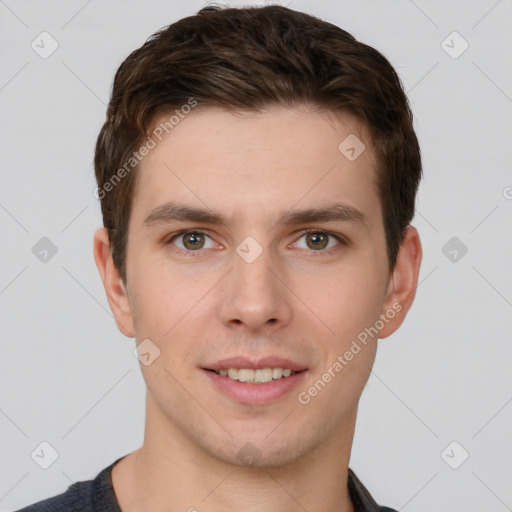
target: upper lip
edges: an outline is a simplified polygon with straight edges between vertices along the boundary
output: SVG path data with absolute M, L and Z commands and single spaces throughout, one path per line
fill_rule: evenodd
M 275 356 L 269 356 L 258 359 L 250 358 L 243 356 L 237 356 L 235 357 L 225 358 L 209 365 L 205 366 L 206 369 L 217 370 L 233 368 L 240 369 L 248 369 L 281 368 L 289 369 L 296 372 L 306 370 L 306 366 L 288 359 Z

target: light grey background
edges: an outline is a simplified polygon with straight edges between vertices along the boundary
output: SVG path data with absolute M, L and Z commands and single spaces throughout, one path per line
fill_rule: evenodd
M 374 372 L 361 400 L 351 465 L 378 502 L 404 511 L 497 512 L 512 510 L 512 258 L 512 154 L 510 150 L 512 130 L 512 6 L 510 1 L 482 0 L 294 1 L 291 6 L 335 23 L 386 55 L 399 72 L 410 99 L 422 150 L 425 176 L 420 188 L 414 225 L 419 229 L 425 249 L 416 301 L 402 328 L 390 338 L 381 341 Z M 64 491 L 74 481 L 90 479 L 116 459 L 140 447 L 143 438 L 145 386 L 133 353 L 134 341 L 120 335 L 114 323 L 92 255 L 92 236 L 101 223 L 99 203 L 93 196 L 93 148 L 104 116 L 114 72 L 125 57 L 154 31 L 202 8 L 203 1 L 28 1 L 0 0 L 1 67 L 0 71 L 1 151 L 0 225 L 2 236 L 0 259 L 0 309 L 2 332 L 0 423 L 0 510 L 8 511 Z M 49 469 L 42 469 L 30 456 L 46 440 L 59 454 Z M 60 46 L 45 60 L 30 46 L 46 30 Z M 59 251 L 44 264 L 31 251 L 43 236 L 54 243 Z M 469 249 L 464 256 L 456 246 L 441 250 L 453 236 Z M 470 456 L 457 470 L 447 465 L 460 463 L 464 449 Z

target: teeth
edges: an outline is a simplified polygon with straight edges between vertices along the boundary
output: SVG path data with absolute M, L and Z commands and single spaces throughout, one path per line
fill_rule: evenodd
M 256 369 L 254 378 L 255 382 L 263 383 L 272 381 L 273 377 L 271 368 L 268 368 L 264 369 Z
M 254 377 L 255 371 L 251 369 L 241 369 L 239 370 L 238 371 L 238 379 L 241 383 L 242 382 L 254 381 Z
M 272 375 L 273 379 L 278 379 L 282 377 L 283 375 L 283 368 L 276 367 L 278 368 L 272 368 Z
M 253 370 L 255 369 L 240 369 L 232 368 L 215 371 L 218 375 L 226 376 L 234 380 L 238 380 L 239 382 L 252 383 L 252 384 L 259 383 L 265 383 L 293 375 L 296 373 L 290 369 L 285 369 L 278 367 L 274 368 L 268 368 Z

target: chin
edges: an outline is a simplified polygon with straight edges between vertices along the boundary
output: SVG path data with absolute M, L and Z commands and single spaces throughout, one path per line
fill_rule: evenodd
M 266 469 L 282 467 L 293 463 L 299 459 L 306 453 L 311 451 L 311 443 L 307 443 L 303 440 L 291 442 L 289 435 L 285 439 L 276 437 L 273 439 L 257 439 L 252 441 L 245 435 L 239 437 L 223 450 L 218 450 L 218 446 L 205 447 L 214 458 L 224 463 L 245 468 Z

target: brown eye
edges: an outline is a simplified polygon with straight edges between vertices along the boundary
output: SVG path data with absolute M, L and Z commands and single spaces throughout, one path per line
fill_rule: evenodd
M 204 234 L 197 232 L 191 232 L 193 233 L 188 233 L 181 235 L 182 241 L 183 239 L 183 244 L 185 248 L 191 250 L 195 250 L 203 248 L 204 244 Z
M 201 231 L 182 231 L 176 234 L 167 241 L 168 244 L 178 249 L 177 252 L 183 254 L 197 252 L 197 253 L 204 252 L 200 249 L 212 249 L 215 247 L 215 243 L 211 237 Z
M 200 230 L 192 230 L 192 229 L 173 234 L 166 242 L 166 246 L 167 244 L 173 252 L 182 256 L 187 256 L 200 257 L 205 255 L 208 249 L 216 249 L 218 247 L 212 237 Z
M 316 253 L 319 255 L 327 254 L 343 245 L 347 245 L 347 243 L 343 237 L 343 235 L 331 233 L 327 231 L 311 229 L 307 231 L 303 232 L 302 236 L 295 242 L 295 246 L 301 249 L 308 250 L 311 254 Z
M 328 244 L 329 235 L 319 232 L 313 232 L 306 235 L 306 242 L 309 248 L 316 249 L 324 249 Z

